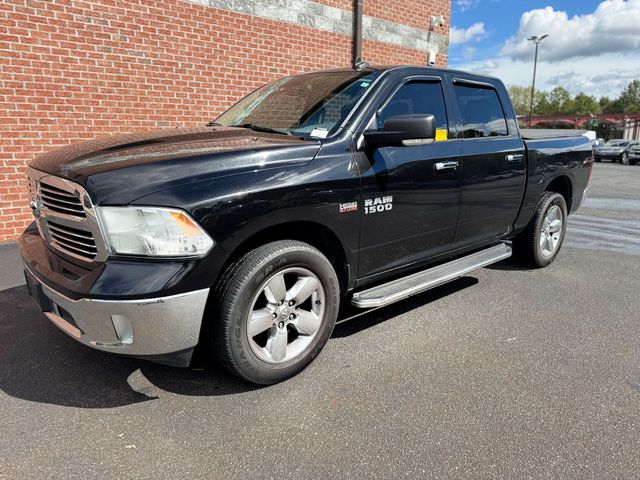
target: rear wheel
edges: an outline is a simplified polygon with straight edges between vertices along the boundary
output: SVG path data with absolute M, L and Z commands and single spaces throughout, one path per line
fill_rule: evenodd
M 295 241 L 277 241 L 258 248 L 250 252 L 228 270 L 218 290 L 218 313 L 213 330 L 212 342 L 215 355 L 226 368 L 243 379 L 258 384 L 272 384 L 292 376 L 302 370 L 315 358 L 326 343 L 333 329 L 338 312 L 340 296 L 337 277 L 331 263 L 321 252 L 307 244 Z
M 565 236 L 567 223 L 567 208 L 565 199 L 561 194 L 553 192 L 546 192 L 541 199 L 528 228 L 515 239 L 514 246 L 522 259 L 528 264 L 537 268 L 545 267 L 554 261 L 560 250 Z

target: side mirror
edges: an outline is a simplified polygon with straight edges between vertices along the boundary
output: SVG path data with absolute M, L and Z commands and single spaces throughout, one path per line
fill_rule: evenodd
M 365 139 L 366 146 L 371 149 L 393 146 L 410 146 L 421 145 L 431 143 L 435 140 L 436 126 L 435 116 L 428 114 L 410 114 L 408 115 L 400 115 L 391 117 L 385 121 L 383 130 L 371 130 L 365 131 L 363 135 Z

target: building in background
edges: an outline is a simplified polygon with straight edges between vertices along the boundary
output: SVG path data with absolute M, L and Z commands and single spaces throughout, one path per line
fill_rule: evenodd
M 630 140 L 640 140 L 640 115 L 624 119 L 623 132 L 623 138 Z
M 0 242 L 13 241 L 31 220 L 24 170 L 29 159 L 52 148 L 99 136 L 145 129 L 201 125 L 211 120 L 246 93 L 275 78 L 311 70 L 350 65 L 352 56 L 353 1 L 349 0 L 117 0 L 4 0 L 0 5 L 0 161 Z M 362 58 L 372 64 L 426 64 L 429 51 L 437 51 L 436 64 L 446 66 L 451 0 L 364 0 Z M 431 16 L 444 16 L 444 24 L 430 28 Z

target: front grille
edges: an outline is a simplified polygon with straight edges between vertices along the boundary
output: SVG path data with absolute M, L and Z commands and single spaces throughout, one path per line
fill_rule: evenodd
M 47 224 L 50 235 L 52 245 L 73 254 L 90 259 L 94 259 L 97 254 L 97 248 L 92 233 L 59 224 L 50 219 Z
M 79 185 L 71 181 L 29 168 L 28 173 L 31 198 L 31 204 L 40 234 L 52 249 L 71 259 L 78 259 L 84 262 L 89 262 L 106 260 L 108 255 L 96 218 L 93 206 L 86 191 Z
M 40 187 L 40 198 L 43 206 L 49 210 L 54 212 L 85 218 L 86 214 L 83 206 L 79 198 L 73 192 L 67 192 L 62 189 L 41 182 Z

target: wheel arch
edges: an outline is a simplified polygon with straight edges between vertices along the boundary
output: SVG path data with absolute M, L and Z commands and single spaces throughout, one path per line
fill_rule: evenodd
M 573 187 L 571 179 L 566 175 L 562 175 L 555 178 L 549 183 L 545 189 L 545 191 L 554 192 L 561 194 L 564 198 L 567 205 L 567 211 L 571 212 L 572 201 L 573 197 Z
M 327 257 L 333 266 L 339 281 L 341 294 L 345 295 L 351 283 L 351 265 L 346 251 L 337 234 L 331 229 L 325 225 L 314 221 L 300 220 L 279 223 L 257 231 L 246 238 L 231 251 L 221 271 L 222 276 L 229 266 L 251 250 L 271 242 L 282 240 L 297 240 L 308 244 L 316 248 Z

